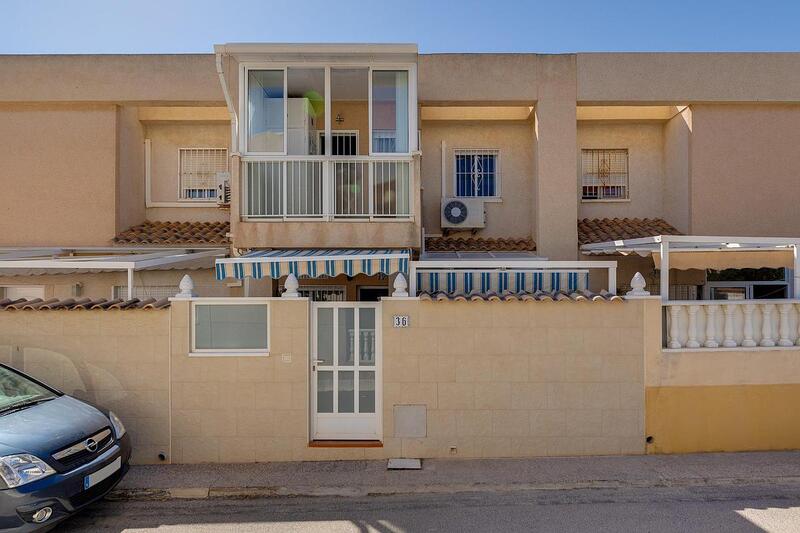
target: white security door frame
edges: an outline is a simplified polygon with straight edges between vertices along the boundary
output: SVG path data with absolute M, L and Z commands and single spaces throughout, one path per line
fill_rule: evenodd
M 382 440 L 382 361 L 381 302 L 312 302 L 311 348 L 310 352 L 311 376 L 310 398 L 311 440 Z M 347 334 L 346 340 L 340 337 Z

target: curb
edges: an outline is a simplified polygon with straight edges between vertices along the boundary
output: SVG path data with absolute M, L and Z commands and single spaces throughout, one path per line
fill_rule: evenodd
M 439 494 L 473 492 L 559 491 L 597 489 L 656 488 L 726 487 L 747 484 L 773 485 L 781 483 L 790 484 L 800 484 L 800 476 L 765 478 L 685 478 L 625 481 L 615 480 L 601 480 L 559 483 L 522 483 L 500 484 L 481 483 L 463 484 L 437 484 L 410 486 L 371 486 L 367 487 L 317 486 L 273 487 L 268 486 L 252 487 L 201 487 L 116 489 L 107 494 L 108 499 L 118 501 L 208 500 L 213 499 L 227 499 L 232 500 L 303 497 L 361 497 L 424 494 Z

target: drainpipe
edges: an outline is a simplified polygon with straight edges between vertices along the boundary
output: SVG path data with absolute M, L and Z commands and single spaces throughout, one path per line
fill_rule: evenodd
M 238 117 L 229 92 L 225 77 L 222 61 L 223 51 L 216 51 L 216 69 L 222 88 L 227 107 L 229 112 L 231 123 L 231 154 L 238 154 Z

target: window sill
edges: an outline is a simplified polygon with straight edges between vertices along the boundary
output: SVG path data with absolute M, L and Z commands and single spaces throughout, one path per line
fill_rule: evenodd
M 632 199 L 581 199 L 581 203 L 630 203 Z
M 270 351 L 244 352 L 220 352 L 213 351 L 209 352 L 189 352 L 188 357 L 266 357 L 270 356 Z
M 470 196 L 457 196 L 452 198 L 463 200 L 464 199 L 468 200 L 469 199 L 482 199 L 486 203 L 503 203 L 503 198 L 496 196 L 492 197 Z
M 216 201 L 205 201 L 183 200 L 171 202 L 150 202 L 146 204 L 146 208 L 207 208 L 212 207 L 216 208 L 218 205 Z

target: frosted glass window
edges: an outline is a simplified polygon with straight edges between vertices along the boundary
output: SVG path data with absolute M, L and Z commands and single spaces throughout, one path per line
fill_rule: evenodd
M 254 70 L 248 72 L 248 116 L 247 149 L 251 152 L 271 152 L 284 153 L 284 72 L 280 70 Z
M 194 348 L 198 350 L 268 350 L 268 316 L 267 306 L 263 304 L 225 305 L 213 305 L 195 304 L 194 341 Z
M 334 348 L 333 337 L 333 309 L 327 308 L 322 308 L 318 310 L 317 319 L 317 357 L 320 361 L 319 364 L 324 365 L 333 365 L 333 352 Z
M 375 371 L 359 371 L 359 413 L 375 413 Z
M 338 364 L 345 366 L 354 366 L 355 337 L 355 326 L 354 309 L 350 308 L 340 308 L 338 311 Z
M 359 311 L 359 361 L 360 365 L 370 366 L 374 366 L 375 362 L 375 346 L 376 342 L 375 335 L 375 309 L 371 308 L 361 308 Z
M 372 153 L 407 153 L 409 149 L 408 71 L 373 71 L 372 86 Z
M 338 413 L 354 413 L 354 371 L 338 371 Z
M 334 392 L 333 371 L 317 371 L 317 413 L 333 413 L 333 407 Z

